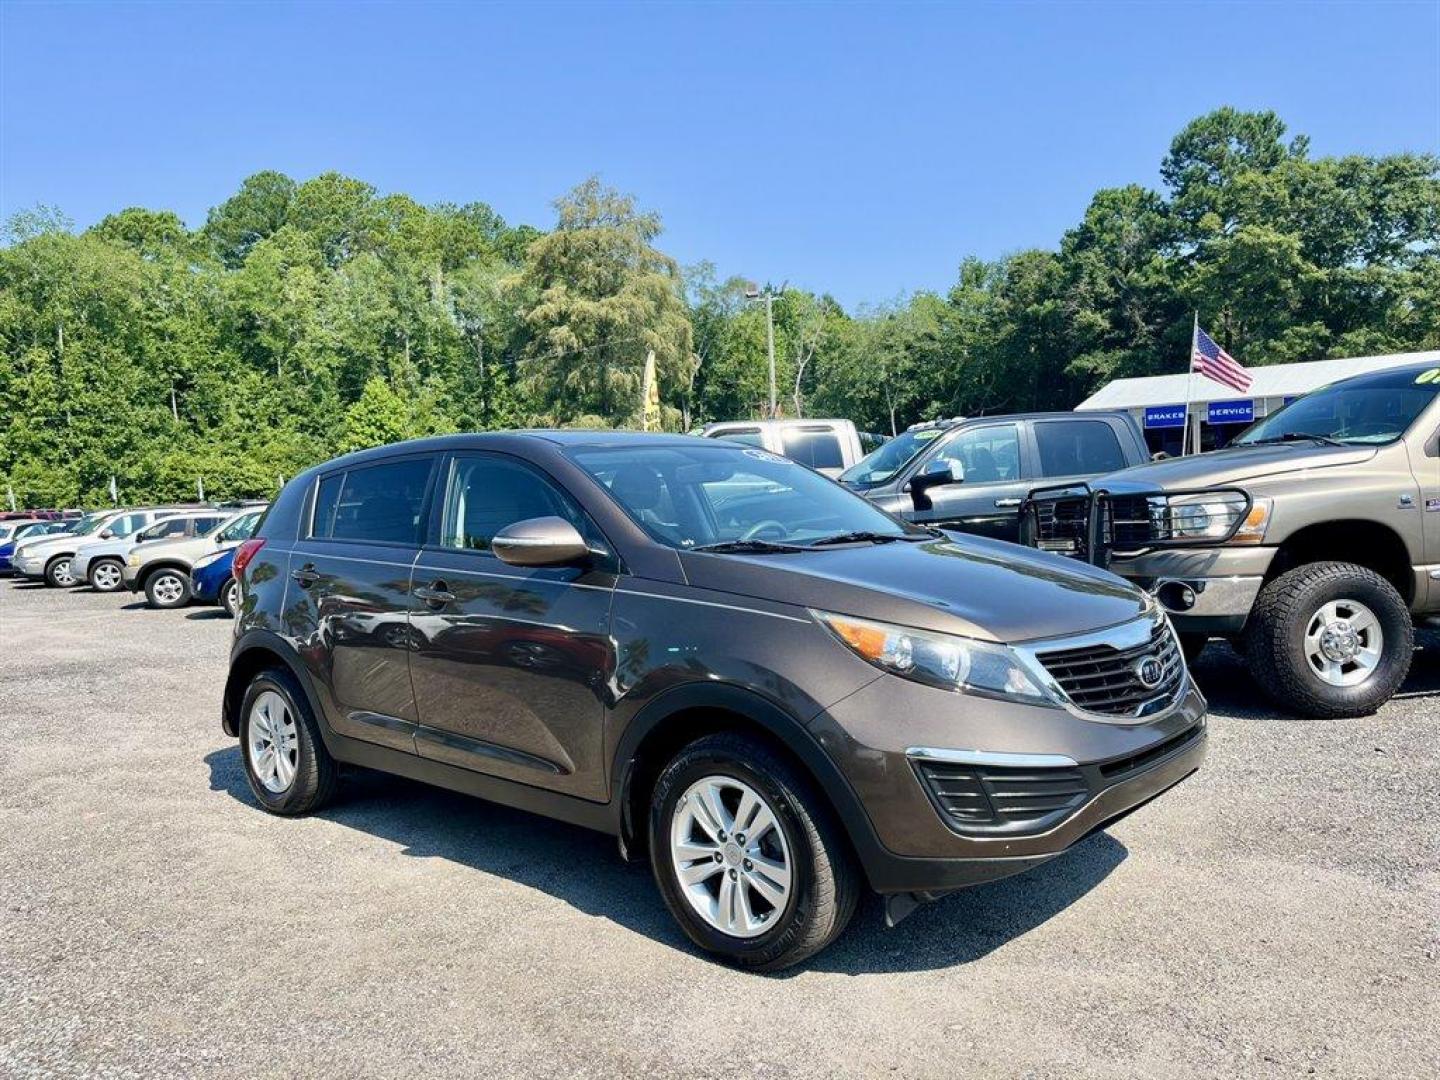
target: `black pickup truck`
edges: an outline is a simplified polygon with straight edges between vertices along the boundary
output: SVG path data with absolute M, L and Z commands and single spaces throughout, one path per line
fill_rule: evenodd
M 1019 509 L 1030 490 L 1044 484 L 1074 484 L 1150 460 L 1140 426 L 1125 412 L 1052 412 L 957 418 L 916 425 L 887 442 L 840 475 L 840 482 L 904 519 L 1013 542 L 1020 538 Z

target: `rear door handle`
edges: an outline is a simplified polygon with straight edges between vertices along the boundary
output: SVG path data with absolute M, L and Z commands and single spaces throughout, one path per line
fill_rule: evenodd
M 994 501 L 994 505 L 998 508 L 1008 508 L 1020 506 L 1022 501 L 1020 498 L 999 498 Z
M 320 574 L 315 570 L 314 565 L 308 563 L 303 566 L 291 571 L 291 577 L 303 588 L 308 588 L 319 580 Z
M 446 584 L 443 580 L 437 580 L 426 586 L 416 587 L 412 593 L 427 604 L 436 607 L 440 607 L 455 601 L 457 597 L 447 589 Z

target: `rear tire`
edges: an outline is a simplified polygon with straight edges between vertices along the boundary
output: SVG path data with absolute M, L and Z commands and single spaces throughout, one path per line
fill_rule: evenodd
M 43 574 L 45 583 L 48 587 L 67 588 L 77 583 L 70 569 L 71 563 L 71 556 L 66 555 L 54 558 L 45 566 Z
M 123 586 L 123 567 L 118 559 L 101 559 L 92 563 L 87 572 L 87 579 L 91 588 L 97 592 L 110 593 L 119 591 Z
M 266 669 L 255 676 L 247 688 L 241 705 L 239 739 L 246 777 L 254 797 L 267 812 L 282 816 L 299 816 L 319 810 L 333 795 L 338 777 L 338 768 L 327 750 L 305 695 L 292 673 L 281 669 Z M 277 768 L 275 758 L 283 756 L 283 764 Z M 266 757 L 267 746 L 272 750 L 272 757 Z
M 188 575 L 181 571 L 170 568 L 163 568 L 150 574 L 146 580 L 144 588 L 149 606 L 158 609 L 174 609 L 182 607 L 189 603 L 192 593 L 192 588 Z
M 1408 674 L 1414 651 L 1414 628 L 1406 603 L 1392 584 L 1368 568 L 1342 562 L 1318 562 L 1291 569 L 1266 585 L 1258 595 L 1245 636 L 1245 649 L 1250 669 L 1262 688 L 1278 707 L 1303 716 L 1325 719 L 1371 715 L 1397 691 Z M 1379 652 L 1370 657 L 1371 645 Z
M 846 840 L 830 809 L 807 776 L 772 746 L 749 735 L 727 732 L 704 737 L 680 750 L 660 774 L 651 797 L 649 843 L 653 873 L 668 909 L 692 941 L 699 947 L 741 968 L 773 972 L 795 964 L 823 949 L 841 933 L 854 913 L 862 881 Z M 700 803 L 713 786 L 720 802 L 718 831 Z M 732 933 L 722 929 L 726 899 L 743 893 L 743 898 L 730 903 Z M 746 811 L 748 797 L 761 805 Z M 748 838 L 740 829 L 752 828 Z

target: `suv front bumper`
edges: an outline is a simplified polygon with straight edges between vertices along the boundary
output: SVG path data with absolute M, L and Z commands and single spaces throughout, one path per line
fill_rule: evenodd
M 1234 547 L 1162 549 L 1129 556 L 1116 553 L 1108 567 L 1111 571 L 1159 596 L 1177 630 L 1184 633 L 1230 634 L 1243 629 L 1277 550 L 1267 546 L 1238 546 Z M 1187 586 L 1194 595 L 1194 604 L 1185 608 L 1165 603 L 1170 597 L 1162 586 L 1170 582 Z
M 871 886 L 880 892 L 932 895 L 1020 873 L 1059 855 L 1080 840 L 1152 800 L 1196 771 L 1206 754 L 1205 701 L 1189 680 L 1177 703 L 1156 720 L 1140 723 L 1106 723 L 1079 718 L 1062 709 L 1024 705 L 938 690 L 884 676 L 818 716 L 810 725 L 812 732 L 840 766 L 870 820 L 880 850 L 863 853 Z M 1028 828 L 970 829 L 944 805 L 943 790 L 964 797 L 943 775 L 938 782 L 922 768 L 933 747 L 996 762 L 999 773 L 1033 782 L 1031 797 L 1043 798 L 1079 777 L 1084 789 L 1072 804 Z M 1014 798 L 1027 798 L 1023 791 L 1011 788 Z M 1021 765 L 1033 757 L 1038 766 Z

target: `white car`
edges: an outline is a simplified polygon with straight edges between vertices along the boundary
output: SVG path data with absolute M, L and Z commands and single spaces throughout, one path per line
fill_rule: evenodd
M 229 512 L 210 509 L 157 511 L 155 521 L 135 531 L 123 534 L 112 527 L 113 536 L 106 539 L 97 538 L 78 547 L 71 559 L 70 573 L 76 582 L 87 581 L 97 592 L 115 592 L 123 588 L 123 570 L 130 551 L 136 544 L 148 541 L 200 535 L 210 531 L 229 516 Z

